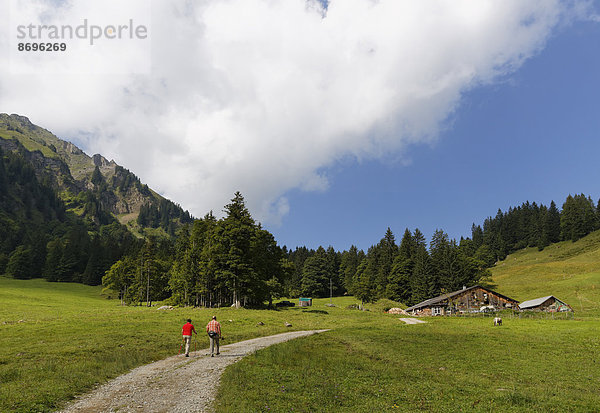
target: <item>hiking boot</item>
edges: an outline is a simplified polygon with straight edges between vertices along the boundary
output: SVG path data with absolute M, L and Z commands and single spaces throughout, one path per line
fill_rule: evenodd
M 217 352 L 216 355 L 220 355 L 220 352 Z
M 211 357 L 214 357 L 214 354 L 211 354 Z
M 189 357 L 189 354 L 186 354 L 185 357 Z

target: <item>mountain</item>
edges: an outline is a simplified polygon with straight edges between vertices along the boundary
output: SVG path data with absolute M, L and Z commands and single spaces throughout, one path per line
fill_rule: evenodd
M 97 154 L 90 157 L 73 144 L 60 139 L 48 131 L 31 123 L 25 116 L 0 114 L 0 273 L 22 279 L 43 277 L 50 281 L 75 282 L 98 285 L 109 268 L 124 256 L 137 253 L 147 241 L 152 245 L 164 245 L 163 250 L 169 251 L 177 229 L 193 220 L 189 213 L 176 204 L 154 192 L 130 171 Z
M 5 152 L 20 153 L 26 161 L 32 165 L 39 180 L 45 182 L 54 189 L 65 204 L 67 210 L 100 224 L 106 224 L 116 219 L 137 234 L 148 232 L 147 228 L 160 228 L 169 235 L 174 235 L 175 230 L 182 224 L 192 222 L 192 217 L 178 205 L 164 198 L 143 184 L 138 177 L 128 170 L 98 154 L 90 156 L 73 144 L 57 137 L 47 130 L 35 125 L 26 117 L 17 115 L 0 114 L 0 146 Z

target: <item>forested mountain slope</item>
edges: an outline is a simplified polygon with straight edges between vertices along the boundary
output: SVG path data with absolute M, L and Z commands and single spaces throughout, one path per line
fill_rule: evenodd
M 544 296 L 553 295 L 570 304 L 576 312 L 600 315 L 600 231 L 596 231 L 574 242 L 566 241 L 553 244 L 540 251 L 536 248 L 527 248 L 511 254 L 503 261 L 499 262 L 492 268 L 493 280 L 499 291 L 513 298 L 523 301 Z
M 0 114 L 0 272 L 22 279 L 42 276 L 51 281 L 72 281 L 95 285 L 100 284 L 102 277 L 111 265 L 124 255 L 140 249 L 143 242 L 137 238 L 144 236 L 174 237 L 176 230 L 192 220 L 191 216 L 179 206 L 155 193 L 142 183 L 133 173 L 100 155 L 89 156 L 72 144 L 59 139 L 46 130 L 34 125 L 24 116 Z

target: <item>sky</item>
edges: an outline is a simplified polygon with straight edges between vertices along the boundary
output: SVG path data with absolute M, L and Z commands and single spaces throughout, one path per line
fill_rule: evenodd
M 218 215 L 236 190 L 242 191 L 252 215 L 274 234 L 280 245 L 333 246 L 340 251 L 355 245 L 364 250 L 381 239 L 389 226 L 399 241 L 405 228 L 418 228 L 429 238 L 438 227 L 454 238 L 470 235 L 471 224 L 527 200 L 547 204 L 553 199 L 560 207 L 568 193 L 584 193 L 598 199 L 600 107 L 600 3 L 592 1 L 463 1 L 331 0 L 325 9 L 317 0 L 206 0 L 192 3 L 184 0 L 121 1 L 4 0 L 0 5 L 0 89 L 0 112 L 19 113 L 62 138 L 73 141 L 89 154 L 100 153 L 133 171 L 148 185 L 200 217 L 211 209 Z M 20 26 L 81 26 L 84 21 L 104 32 L 97 38 L 51 39 L 48 28 L 18 39 Z M 19 53 L 18 42 L 39 42 L 38 35 L 45 41 L 66 42 L 66 52 Z M 120 24 L 135 24 L 147 36 L 108 38 Z

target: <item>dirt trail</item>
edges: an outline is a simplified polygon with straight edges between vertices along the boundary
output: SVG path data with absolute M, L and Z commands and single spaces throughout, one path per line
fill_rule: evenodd
M 417 324 L 426 323 L 426 321 L 414 318 L 401 318 L 399 319 L 407 324 Z
M 220 349 L 221 355 L 211 358 L 207 349 L 191 352 L 189 358 L 179 355 L 139 367 L 109 382 L 67 406 L 62 412 L 66 413 L 117 412 L 167 412 L 172 413 L 195 412 L 212 412 L 211 404 L 215 397 L 221 374 L 227 366 L 260 349 L 296 338 L 323 332 L 328 330 L 310 330 L 284 333 L 272 336 L 253 339 L 223 346 Z

